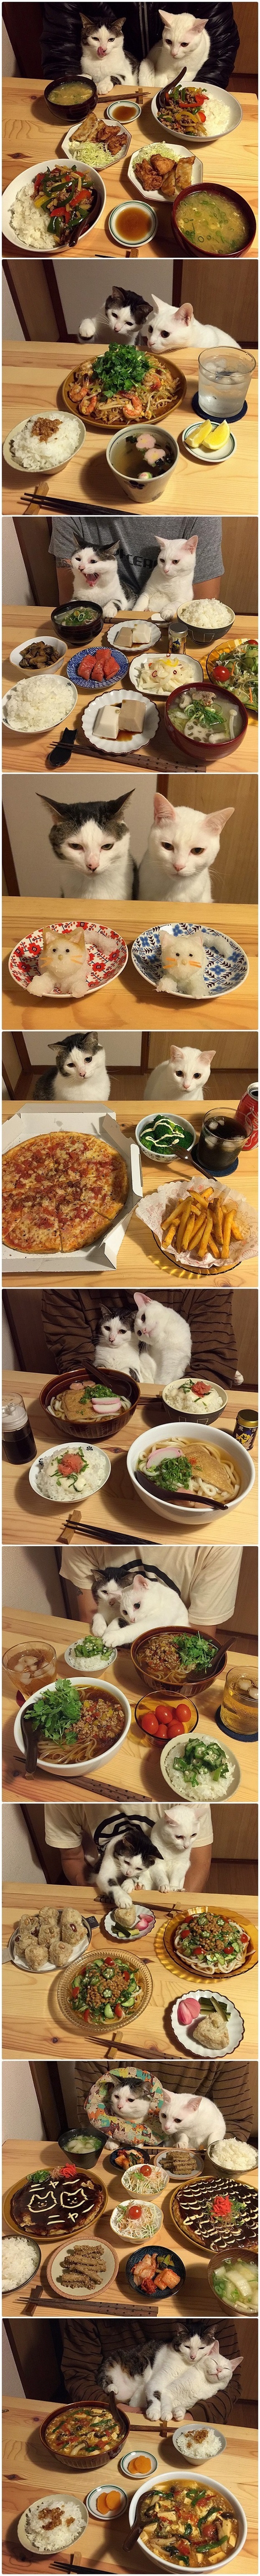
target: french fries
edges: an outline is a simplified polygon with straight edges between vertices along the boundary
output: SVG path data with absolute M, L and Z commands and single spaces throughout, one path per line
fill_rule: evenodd
M 173 1204 L 172 1208 L 167 1210 L 162 1221 L 162 1248 L 167 1251 L 173 1243 L 179 1258 L 187 1252 L 200 1263 L 210 1254 L 217 1265 L 226 1264 L 232 1241 L 243 1242 L 243 1230 L 239 1223 L 237 1209 L 219 1195 L 215 1197 L 212 1187 L 208 1186 L 198 1191 L 196 1187 Z

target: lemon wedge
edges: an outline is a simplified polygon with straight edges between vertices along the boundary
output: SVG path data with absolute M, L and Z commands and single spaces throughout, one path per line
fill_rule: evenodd
M 228 441 L 229 433 L 228 424 L 224 421 L 215 428 L 210 421 L 207 421 L 197 429 L 189 431 L 188 445 L 195 449 L 202 449 L 209 454 L 215 451 L 221 451 Z

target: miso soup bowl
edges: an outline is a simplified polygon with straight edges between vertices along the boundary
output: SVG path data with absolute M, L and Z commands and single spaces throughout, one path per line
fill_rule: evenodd
M 185 753 L 185 759 L 191 762 L 195 770 L 205 768 L 232 753 L 236 755 L 238 745 L 244 737 L 248 724 L 248 714 L 234 693 L 226 693 L 224 687 L 215 691 L 219 700 L 224 698 L 229 711 L 234 707 L 237 712 L 237 729 L 233 739 L 228 737 L 212 741 L 212 737 L 203 741 L 194 737 L 188 737 L 178 724 L 178 712 L 181 707 L 184 696 L 189 694 L 189 682 L 176 689 L 165 705 L 164 714 L 166 729 L 179 752 Z M 196 684 L 198 697 L 205 695 L 205 682 L 190 683 L 192 695 Z
M 202 249 L 199 244 L 192 243 L 183 226 L 179 224 L 179 210 L 186 207 L 188 215 L 191 203 L 192 195 L 191 189 L 183 191 L 181 196 L 175 198 L 171 211 L 171 225 L 173 233 L 180 244 L 183 256 L 187 254 L 189 258 L 200 257 L 206 260 L 214 258 L 218 259 L 225 258 L 233 260 L 245 256 L 252 246 L 256 232 L 256 220 L 250 206 L 241 194 L 225 185 L 220 189 L 220 184 L 217 179 L 211 183 L 206 179 L 205 184 L 208 194 L 221 194 L 232 210 L 235 205 L 246 219 L 247 227 L 247 237 L 239 250 L 238 246 L 233 250 L 220 252 L 217 246 L 215 252 L 213 243 L 208 250 Z M 201 192 L 203 204 L 203 184 Z
M 110 441 L 106 450 L 106 455 L 108 464 L 113 473 L 122 484 L 124 491 L 129 490 L 134 496 L 136 505 L 139 498 L 147 504 L 155 497 L 159 497 L 169 479 L 170 475 L 175 469 L 179 459 L 179 451 L 177 441 L 166 432 L 157 429 L 158 445 L 170 449 L 170 461 L 162 472 L 152 477 L 150 482 L 143 484 L 137 475 L 131 475 L 131 447 L 135 445 L 138 429 L 143 430 L 141 422 L 131 429 L 126 428 L 125 433 L 121 431 L 114 435 Z M 129 467 L 124 472 L 117 461 L 123 433 L 129 442 Z M 152 434 L 156 440 L 156 428 L 151 424 Z

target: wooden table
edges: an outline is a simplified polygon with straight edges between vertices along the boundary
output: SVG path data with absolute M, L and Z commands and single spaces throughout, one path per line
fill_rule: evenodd
M 44 99 L 44 81 L 4 79 L 3 88 L 3 187 L 7 187 L 16 174 L 24 176 L 26 169 L 47 160 L 61 157 L 62 140 L 67 130 L 65 109 L 60 121 L 50 111 Z M 242 107 L 242 123 L 204 151 L 203 177 L 241 191 L 257 219 L 257 97 L 253 84 L 245 89 L 236 82 L 229 85 Z M 144 94 L 141 119 L 135 119 L 135 96 L 133 92 L 133 121 L 128 130 L 129 140 L 124 159 L 102 173 L 105 182 L 106 204 L 94 232 L 84 234 L 75 251 L 61 252 L 62 259 L 114 256 L 124 257 L 124 247 L 110 242 L 109 215 L 115 206 L 128 200 L 130 204 L 136 203 L 136 192 L 128 177 L 131 154 L 147 141 L 154 146 L 155 131 L 151 108 L 151 95 Z M 142 245 L 136 255 L 153 259 L 166 253 L 173 258 L 174 250 L 179 254 L 179 245 L 171 230 L 171 206 L 162 200 L 155 205 L 159 228 L 152 241 Z M 257 257 L 257 232 L 246 257 Z M 15 256 L 25 256 L 18 250 L 14 234 L 13 243 Z M 4 245 L 11 257 L 11 248 L 3 235 Z M 123 123 L 123 90 L 117 93 L 122 100 Z
M 84 1498 L 76 1515 L 81 1520 L 83 1544 L 86 1531 L 93 1537 L 121 1537 L 123 1530 L 135 1538 L 162 1540 L 164 1535 L 188 1540 L 187 1513 L 177 1521 L 150 1510 L 144 1491 L 136 1494 L 127 1471 L 126 1459 L 131 1442 L 128 1426 L 111 1437 L 106 1451 L 111 1460 L 111 1476 L 106 1485 L 90 1497 Z M 3 1460 L 3 1543 L 7 1545 L 58 1545 L 67 1535 L 67 1514 L 65 1498 L 64 1509 L 35 1494 L 30 1484 L 28 1466 L 16 1468 Z M 232 1544 L 257 1545 L 257 1444 L 254 1445 L 255 1481 L 248 1492 L 235 1506 L 236 1518 L 221 1510 L 197 1526 L 198 1543 Z M 3 1402 L 22 1394 L 39 1454 L 53 1445 L 53 1421 L 40 1406 L 40 1392 L 44 1382 L 43 1374 L 9 1371 L 3 1375 Z M 135 1439 L 151 1426 L 151 1438 L 156 1422 L 163 1420 L 160 1388 L 152 1391 L 147 1385 L 143 1390 L 130 1426 L 131 1435 Z M 233 1434 L 238 1408 L 238 1393 L 237 1389 L 229 1394 L 224 1417 L 225 1430 Z M 246 1390 L 243 1385 L 243 1404 L 247 1403 Z
M 178 408 L 161 415 L 165 427 L 178 442 L 179 461 L 162 490 L 160 500 L 152 495 L 152 486 L 141 495 L 130 495 L 122 481 L 111 472 L 106 456 L 109 434 L 87 427 L 84 444 L 64 467 L 53 474 L 40 477 L 27 470 L 14 472 L 3 459 L 3 513 L 25 513 L 27 488 L 35 486 L 34 507 L 37 512 L 41 498 L 54 508 L 65 502 L 81 510 L 88 505 L 101 508 L 125 508 L 141 517 L 163 515 L 179 510 L 182 516 L 189 515 L 198 507 L 201 512 L 216 508 L 220 514 L 244 515 L 245 485 L 250 493 L 250 511 L 257 512 L 257 368 L 250 384 L 245 415 L 234 424 L 236 447 L 232 463 L 222 461 L 217 470 L 213 466 L 211 484 L 208 465 L 198 467 L 182 444 L 182 432 L 193 422 L 192 402 L 198 383 L 197 351 L 193 348 L 185 352 L 173 351 L 171 364 L 185 370 L 186 392 Z M 17 368 L 17 341 L 4 343 L 3 362 L 3 439 L 7 437 L 21 419 L 56 406 L 62 411 L 62 385 L 69 370 L 84 362 L 84 345 L 69 343 L 25 342 L 19 352 L 19 372 Z M 93 360 L 100 354 L 101 347 L 93 346 Z M 86 356 L 91 355 L 91 344 L 87 344 Z
M 16 666 L 10 665 L 10 652 L 14 646 L 38 634 L 53 635 L 50 607 L 11 607 L 3 610 L 3 692 L 18 682 Z M 49 753 L 62 728 L 56 727 L 46 735 L 30 736 L 11 732 L 3 725 L 3 770 L 12 773 L 23 771 L 38 774 L 48 768 Z M 65 768 L 70 774 L 81 769 L 83 794 L 85 773 L 100 773 L 102 793 L 102 778 L 111 772 L 116 781 L 116 771 L 122 774 L 115 759 L 98 750 L 98 738 L 88 741 L 82 730 L 82 711 L 90 702 L 88 692 L 81 691 L 69 722 L 72 733 L 77 720 L 77 736 L 75 746 Z M 135 754 L 127 750 L 127 771 L 153 771 L 181 771 L 188 766 L 192 778 L 192 766 L 175 752 L 161 712 L 156 734 L 144 749 Z M 258 754 L 258 724 L 250 718 L 245 735 L 236 742 L 235 753 L 225 747 L 225 766 L 218 756 L 200 772 L 203 778 L 209 765 L 211 775 L 222 770 L 224 791 L 224 778 L 236 769 L 239 774 L 257 774 Z M 233 637 L 257 636 L 258 622 L 253 611 L 250 616 L 240 614 L 234 618 Z M 205 675 L 208 649 L 192 645 L 192 656 L 202 664 Z M 63 677 L 73 648 L 71 642 L 64 654 Z M 128 677 L 123 687 L 123 694 L 129 694 Z
M 23 2556 L 17 2538 L 17 2520 L 36 2496 L 47 2494 L 50 2488 L 50 2473 L 40 2438 L 40 2427 L 51 2408 L 41 2402 L 18 2398 L 3 2402 L 4 2484 L 3 2499 L 3 2570 L 10 2576 L 21 2567 Z M 257 2569 L 257 2482 L 258 2470 L 257 2437 L 255 2431 L 236 2426 L 226 2431 L 226 2451 L 223 2457 L 223 2478 L 234 2494 L 238 2494 L 249 2522 L 246 2546 L 236 2559 L 236 2576 L 254 2576 Z M 129 2567 L 129 2537 L 127 2516 L 134 2485 L 127 2479 L 124 2486 L 126 2500 L 125 2517 L 120 2523 L 120 2541 L 112 2524 L 101 2526 L 97 2537 L 97 2527 L 91 2518 L 72 2556 L 62 2552 L 63 2567 L 106 2570 L 106 2576 L 117 2576 L 120 2549 L 120 2568 L 127 2571 Z M 149 2427 L 149 2446 L 156 2452 L 158 2467 L 171 2469 L 174 2460 L 178 2476 L 178 2455 L 158 2432 L 158 2426 Z M 73 2476 L 73 2495 L 84 2503 L 86 2495 L 97 2482 L 97 2472 Z M 145 2449 L 143 2418 L 132 2410 L 127 2448 L 131 2446 L 131 2437 L 137 2427 L 138 2440 L 136 2447 Z M 61 2494 L 60 2465 L 52 2458 L 51 2465 L 52 2491 Z M 115 2486 L 123 2483 L 120 2468 L 121 2444 L 116 2465 L 110 2463 L 109 2476 Z M 62 2493 L 71 2498 L 72 2477 L 62 2469 Z M 39 2571 L 46 2569 L 46 2558 L 37 2558 Z M 154 2569 L 154 2560 L 150 2559 L 150 2568 Z M 160 2317 L 164 2309 L 160 2302 Z
M 22 2058 L 57 2060 L 81 2058 L 87 2062 L 94 2059 L 105 2066 L 111 2054 L 111 2039 L 99 2037 L 85 2026 L 82 2034 L 75 2017 L 75 2028 L 69 2028 L 57 1998 L 61 1971 L 36 1972 L 20 1969 L 9 1960 L 3 1964 L 3 2055 L 5 2059 Z M 155 1929 L 138 1940 L 136 1954 L 150 1972 L 151 1989 L 141 2015 L 122 2024 L 123 2040 L 120 2027 L 120 2056 L 129 2058 L 129 2046 L 142 2063 L 144 2056 L 153 2061 L 165 2055 L 183 2063 L 185 2052 L 174 2036 L 171 2021 L 171 2007 L 177 1996 L 189 1992 L 189 1976 L 171 1965 L 165 1950 L 161 1960 L 156 1951 L 156 1942 L 165 1921 L 187 1906 L 187 1900 L 164 1896 L 159 1907 L 153 1890 L 152 1904 L 155 1915 Z M 257 1967 L 244 1971 L 229 1979 L 225 1974 L 223 1991 L 238 2008 L 243 2020 L 243 2036 L 232 2056 L 253 2060 L 257 2055 L 258 2007 L 258 1986 Z M 105 1930 L 105 1915 L 109 1909 L 93 1890 L 93 1881 L 90 1888 L 71 1890 L 71 1886 L 51 1886 L 51 1902 L 54 1907 L 76 1905 L 80 1913 L 90 1914 L 94 1919 L 89 1956 L 106 1954 L 108 1936 Z M 33 1917 L 36 1905 L 41 1914 L 50 1904 L 50 1886 L 37 1884 L 37 1892 L 30 1882 L 22 1886 L 10 1884 L 3 1887 L 3 1950 L 4 1954 L 20 1913 L 25 1910 Z M 246 1899 L 245 1916 L 254 1926 L 257 1921 L 257 1900 L 252 1897 Z M 227 1911 L 237 1916 L 237 1897 L 227 1899 Z M 223 1900 L 214 1898 L 214 1907 L 223 1912 Z M 127 1956 L 135 1957 L 135 1945 L 128 1945 Z M 126 1956 L 123 1938 L 118 1955 Z M 115 2028 L 112 2032 L 112 2048 L 116 2049 Z M 115 1955 L 115 1945 L 110 1942 L 111 1957 Z M 203 1904 L 212 1902 L 207 1893 Z
M 202 1285 L 195 1272 L 178 1266 L 167 1258 L 158 1244 L 133 1209 L 118 1255 L 115 1277 L 118 1286 L 135 1288 L 137 1279 L 139 1287 L 160 1285 L 164 1288 Z M 247 1199 L 250 1211 L 257 1213 L 258 1196 L 257 1173 L 257 1148 L 252 1148 L 249 1155 L 245 1154 L 234 1180 L 235 1199 Z M 257 1253 L 243 1256 L 239 1265 L 238 1285 L 249 1287 L 257 1285 Z M 39 1273 L 8 1268 L 8 1278 L 17 1287 L 26 1285 L 35 1289 L 36 1281 L 42 1286 L 42 1266 L 39 1258 Z M 82 1256 L 82 1270 L 76 1269 L 71 1255 L 71 1268 L 60 1274 L 65 1286 L 85 1287 L 90 1277 Z M 160 1186 L 160 1166 L 142 1161 L 143 1197 Z M 136 1103 L 132 1119 L 123 1104 L 119 1122 L 127 1140 L 134 1135 L 138 1120 Z M 168 1166 L 169 1180 L 178 1177 L 188 1179 L 188 1166 L 180 1160 Z M 44 1284 L 54 1287 L 59 1275 L 54 1272 L 51 1255 L 48 1266 L 45 1255 Z M 200 1131 L 201 1117 L 197 1107 L 188 1101 L 190 1122 Z M 221 1285 L 218 1272 L 203 1282 L 203 1293 L 206 1286 L 210 1286 L 211 1293 Z M 103 1274 L 99 1268 L 95 1274 L 91 1269 L 91 1287 L 100 1286 Z M 229 1272 L 225 1272 L 225 1284 L 229 1277 L 232 1286 L 236 1284 L 236 1274 L 231 1267 Z M 106 1285 L 113 1289 L 113 1273 L 105 1268 Z M 32 1120 L 37 1134 L 37 1105 Z M 3 1251 L 3 1269 L 6 1269 L 7 1256 Z M 12 1102 L 12 1113 L 15 1114 L 16 1104 Z M 193 1179 L 197 1168 L 192 1166 Z M 119 1106 L 116 1102 L 116 1113 L 118 1118 Z M 140 1103 L 140 1116 L 144 1106 Z M 225 1418 L 228 1424 L 228 1412 Z
M 158 924 L 164 922 L 168 903 L 128 902 L 120 903 L 120 931 L 128 949 L 128 959 L 123 975 L 78 1002 L 54 998 L 48 1002 L 42 995 L 39 980 L 39 999 L 13 980 L 9 972 L 8 959 L 15 945 L 39 926 L 44 929 L 50 925 L 51 899 L 37 894 L 35 898 L 3 898 L 2 913 L 3 965 L 2 1016 L 4 1029 L 51 1030 L 60 1024 L 61 1031 L 94 1027 L 107 1030 L 167 1030 L 178 1038 L 181 1010 L 181 1026 L 193 1039 L 194 1025 L 194 1004 L 164 992 L 160 995 L 136 970 L 131 952 L 133 943 L 143 930 L 154 925 L 155 912 Z M 213 936 L 215 930 L 237 940 L 249 959 L 249 975 L 234 991 L 197 1005 L 200 1027 L 207 1035 L 210 1030 L 256 1030 L 258 1025 L 258 922 L 257 907 L 251 904 L 237 907 L 222 904 L 192 905 L 192 924 L 206 923 Z M 118 929 L 118 902 L 99 905 L 97 895 L 96 902 L 82 908 L 84 918 L 94 922 L 100 914 L 101 921 L 109 916 L 109 927 Z M 59 904 L 59 920 L 67 923 L 68 913 L 65 901 Z M 183 903 L 179 908 L 180 920 L 186 921 L 187 909 Z
M 112 1763 L 107 1765 L 105 1771 L 99 1764 L 87 1786 L 88 1799 L 96 1798 L 99 1791 L 107 1797 L 123 1796 L 156 1798 L 161 1795 L 160 1748 L 156 1748 L 154 1740 L 145 1737 L 135 1723 L 135 1708 L 138 1697 L 145 1696 L 142 1679 L 133 1663 L 130 1648 L 123 1646 L 117 1653 L 116 1661 L 109 1667 L 108 1682 L 125 1691 L 131 1705 L 131 1727 L 121 1752 L 115 1753 Z M 76 1621 L 59 1620 L 56 1625 L 51 1617 L 27 1617 L 20 1611 L 16 1624 L 13 1610 L 5 1614 L 3 1629 L 3 1651 L 25 1641 L 26 1647 L 56 1645 L 57 1674 L 68 1674 L 64 1654 L 68 1643 L 73 1644 L 84 1632 L 84 1623 Z M 3 1729 L 3 1797 L 23 1802 L 28 1785 L 25 1779 L 24 1762 L 20 1759 L 15 1745 L 13 1732 L 19 1683 L 3 1669 L 2 1725 Z M 257 1802 L 257 1782 L 258 1770 L 257 1743 L 233 1744 L 234 1753 L 238 1755 L 241 1773 L 241 1783 L 235 1794 L 235 1803 Z M 225 1673 L 211 1684 L 207 1691 L 198 1690 L 196 1703 L 199 1707 L 199 1732 L 211 1739 L 216 1732 L 216 1713 L 223 1693 Z M 42 1804 L 44 1788 L 51 1789 L 52 1803 L 60 1801 L 61 1783 L 51 1770 L 49 1785 L 41 1771 L 31 1778 L 29 1788 L 30 1802 Z M 244 1670 L 245 1655 L 232 1650 L 232 1637 L 228 1646 L 228 1666 L 236 1664 L 238 1674 Z M 246 1654 L 246 1665 L 253 1678 L 258 1673 L 255 1656 Z M 75 1797 L 75 1780 L 66 1786 L 66 1795 L 73 1805 Z
M 158 2202 L 158 2234 L 161 2246 L 176 2250 L 185 2259 L 186 2281 L 179 2287 L 178 2301 L 163 2300 L 153 2309 L 149 2301 L 141 2302 L 139 2294 L 132 2293 L 130 2301 L 125 2269 L 129 2248 L 113 2235 L 110 2228 L 110 2214 L 116 2202 L 121 2204 L 125 2199 L 120 2171 L 113 2172 L 109 2160 L 109 2144 L 107 2140 L 94 2167 L 89 2169 L 105 2188 L 107 2196 L 107 2207 L 94 2229 L 95 2237 L 113 2249 L 117 2265 L 116 2274 L 107 2286 L 102 2310 L 109 2317 L 124 2310 L 129 2322 L 129 2311 L 144 2315 L 148 2308 L 149 2326 L 153 2312 L 158 2319 L 163 2315 L 220 2315 L 220 2308 L 209 2286 L 207 2257 L 198 2257 L 190 2246 L 186 2246 L 174 2229 L 170 2208 L 173 2185 L 167 2184 Z M 14 2190 L 24 2174 L 31 2171 L 34 2159 L 38 2169 L 47 2162 L 51 2170 L 57 2164 L 59 2152 L 57 2143 L 12 2140 L 3 2146 L 3 2192 Z M 66 2300 L 55 2295 L 47 2277 L 47 2263 L 56 2249 L 56 2241 L 49 2238 L 41 2243 L 41 2268 L 38 2276 L 38 2298 L 36 2294 L 36 2280 L 33 2289 L 34 2315 L 59 2315 L 65 2319 L 67 2311 Z M 31 2285 L 27 2283 L 22 2290 L 5 2293 L 3 2297 L 3 2316 L 22 2317 L 26 2315 Z M 88 2297 L 82 2307 L 74 2301 L 73 2312 L 75 2318 L 88 2312 L 92 2317 L 97 2313 L 98 2301 Z M 157 2427 L 149 2426 L 149 2437 L 153 2449 L 164 2440 Z M 131 2408 L 130 2425 L 130 2443 L 132 2426 L 143 2427 L 144 2417 Z M 165 2453 L 163 2465 L 173 2466 L 173 2459 Z M 3 2235 L 10 2235 L 7 2223 L 3 2221 Z M 163 2456 L 159 2449 L 158 2459 Z

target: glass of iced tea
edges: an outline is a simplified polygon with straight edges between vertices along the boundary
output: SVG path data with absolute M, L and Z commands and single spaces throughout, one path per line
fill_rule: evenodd
M 4 1652 L 2 1660 L 5 1669 L 16 1683 L 24 1698 L 30 1697 L 34 1691 L 54 1678 L 57 1659 L 56 1651 L 54 1646 L 45 1647 L 40 1644 L 36 1646 L 18 1645 Z
M 256 1740 L 258 1733 L 258 1683 L 256 1675 L 252 1675 L 246 1667 L 240 1672 L 236 1667 L 230 1666 L 227 1672 L 220 1712 L 221 1720 L 226 1733 L 245 1741 Z

